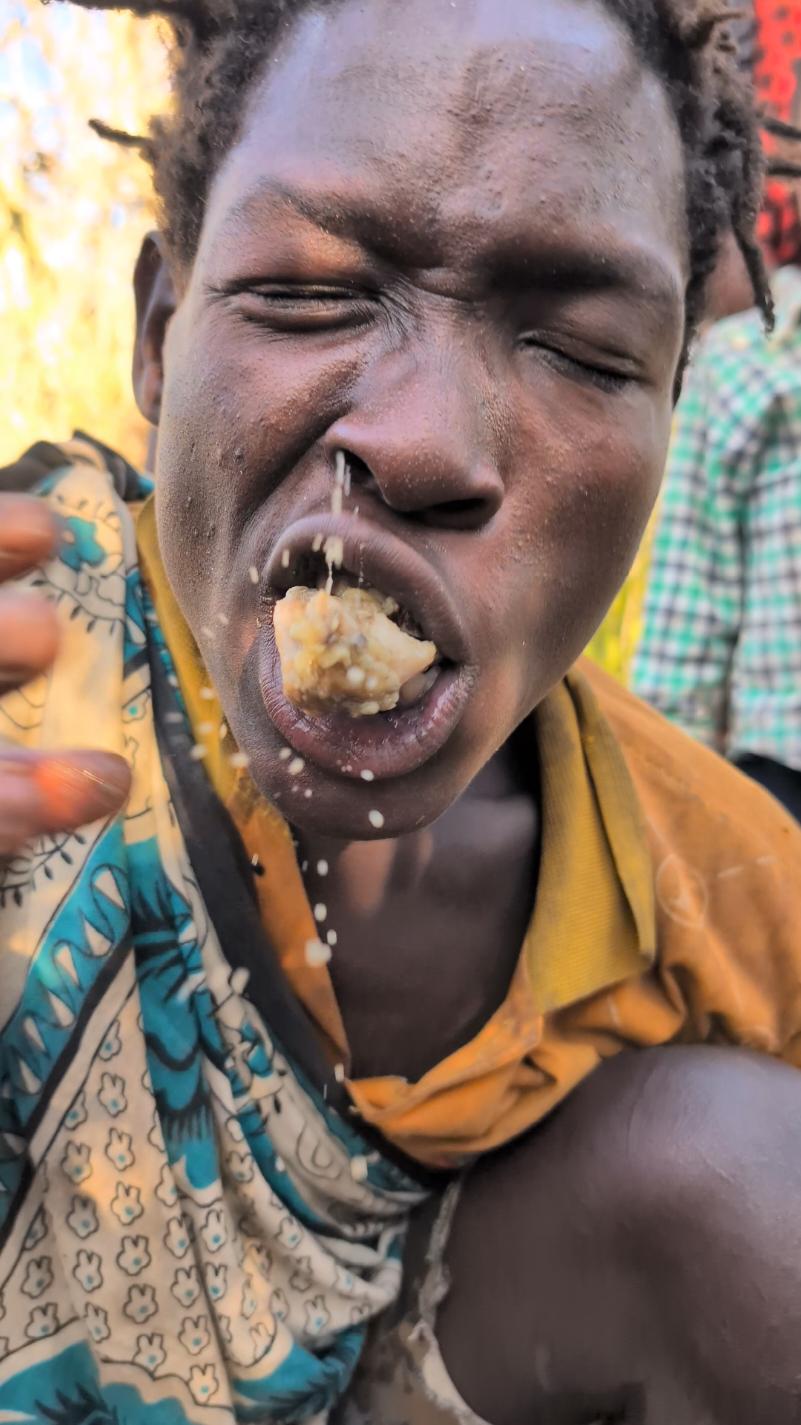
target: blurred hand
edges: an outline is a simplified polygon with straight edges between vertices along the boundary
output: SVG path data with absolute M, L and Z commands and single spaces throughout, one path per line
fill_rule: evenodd
M 130 771 L 124 759 L 108 752 L 75 750 L 55 752 L 22 750 L 0 739 L 0 858 L 9 857 L 27 841 L 43 833 L 67 831 L 114 813 L 124 804 L 130 789 Z M 33 592 L 1 586 L 48 558 L 58 545 L 58 523 L 44 503 L 35 497 L 0 494 L 0 696 L 46 671 L 55 659 L 58 645 L 57 616 L 50 604 Z

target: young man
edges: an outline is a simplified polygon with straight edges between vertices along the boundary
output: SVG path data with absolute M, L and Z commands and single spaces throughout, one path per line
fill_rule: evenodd
M 794 1421 L 801 1293 L 798 1210 L 801 996 L 801 832 L 756 787 L 594 673 L 570 669 L 626 572 L 659 486 L 676 389 L 718 243 L 732 226 L 763 292 L 748 215 L 758 207 L 760 155 L 748 98 L 731 69 L 720 17 L 693 7 L 593 0 L 436 0 L 175 6 L 163 1 L 176 26 L 176 111 L 148 140 L 164 221 L 138 263 L 137 396 L 159 433 L 155 505 L 138 474 L 87 440 L 40 452 L 39 501 L 8 499 L 1 509 L 5 568 L 45 593 L 7 592 L 0 610 L 6 747 L 0 781 L 3 884 L 4 1335 L 0 1411 L 32 1420 L 487 1422 Z M 439 651 L 435 679 L 401 708 L 357 717 L 303 712 L 286 697 L 272 620 L 288 589 L 326 580 L 325 556 L 347 586 L 367 582 Z

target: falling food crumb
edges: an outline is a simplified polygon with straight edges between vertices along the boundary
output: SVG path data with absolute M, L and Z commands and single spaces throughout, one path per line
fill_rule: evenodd
M 251 858 L 251 866 L 256 869 L 260 868 L 261 864 L 258 854 L 254 854 Z
M 204 736 L 207 736 L 212 734 L 214 730 L 214 724 L 210 722 L 203 722 L 198 725 L 197 729 L 198 733 Z
M 199 761 L 203 760 L 207 755 L 207 750 L 202 744 L 195 743 L 190 750 L 190 756 L 192 760 Z
M 286 1167 L 284 1160 L 280 1156 L 276 1156 L 275 1161 L 275 1167 L 277 1171 L 281 1173 L 285 1173 Z
M 279 756 L 280 760 L 284 761 L 288 760 L 292 755 L 291 749 L 289 747 L 285 747 L 280 750 Z
M 334 1070 L 334 1076 L 337 1082 L 341 1083 L 345 1081 L 346 1076 L 344 1064 L 340 1063 L 336 1063 Z
M 281 562 L 282 567 L 286 569 L 289 567 L 291 557 L 289 548 L 285 548 L 282 553 Z
M 377 810 L 371 810 L 369 814 L 369 821 L 374 828 L 379 829 L 383 827 L 385 823 L 385 819 L 382 813 Z
M 349 486 L 348 470 L 346 458 L 342 450 L 336 452 L 335 459 L 335 469 L 334 484 L 331 497 L 331 510 L 334 515 L 341 513 L 343 506 L 343 495 L 345 491 L 346 479 Z
M 219 725 L 218 734 L 219 740 L 222 741 L 227 737 L 228 731 L 227 724 L 224 722 Z
M 244 994 L 247 988 L 250 977 L 250 973 L 245 967 L 239 967 L 233 971 L 230 980 L 230 985 L 232 992 L 238 995 Z
M 304 799 L 311 799 L 312 795 L 312 789 L 307 787 L 304 791 Z
M 337 535 L 329 535 L 325 540 L 323 546 L 323 550 L 325 558 L 330 570 L 341 567 L 344 559 L 344 543 L 342 537 Z
M 319 860 L 317 863 L 317 874 L 321 877 L 327 876 L 329 868 L 327 860 Z
M 372 782 L 375 778 L 374 772 L 368 769 L 365 769 L 360 772 L 361 779 L 367 782 Z
M 249 577 L 252 584 L 256 585 L 259 583 L 259 576 L 257 568 L 254 566 L 250 566 L 249 573 Z
M 333 930 L 329 930 L 326 935 L 326 940 L 328 945 L 333 948 L 336 947 L 338 939 L 337 932 Z
M 230 765 L 236 769 L 243 769 L 248 767 L 250 762 L 249 756 L 242 752 L 238 752 L 231 755 L 229 759 Z
M 199 694 L 201 698 L 206 701 L 213 701 L 216 697 L 214 690 L 209 686 L 202 686 Z
M 353 1179 L 357 1182 L 365 1182 L 368 1176 L 369 1168 L 367 1159 L 362 1155 L 357 1155 L 351 1161 L 350 1167 Z
M 327 916 L 327 906 L 323 903 L 317 903 L 314 908 L 314 917 L 316 921 L 323 922 Z
M 331 951 L 329 947 L 318 939 L 311 939 L 306 942 L 305 951 L 305 957 L 309 966 L 316 967 L 322 966 L 328 963 L 331 959 Z
M 290 776 L 297 776 L 304 770 L 305 764 L 304 760 L 297 756 L 290 764 L 288 769 Z

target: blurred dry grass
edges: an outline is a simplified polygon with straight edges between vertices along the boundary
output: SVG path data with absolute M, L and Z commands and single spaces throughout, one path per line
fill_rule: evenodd
M 140 460 L 144 454 L 145 429 L 130 396 L 130 360 L 133 313 L 130 276 L 141 236 L 152 219 L 147 169 L 136 153 L 101 140 L 87 125 L 92 116 L 130 132 L 141 132 L 147 113 L 166 102 L 165 52 L 155 26 L 121 15 L 86 12 L 37 0 L 0 0 L 0 315 L 4 340 L 0 348 L 0 392 L 4 417 L 0 430 L 0 464 L 37 438 L 62 438 L 81 426 Z
M 102 141 L 87 125 L 92 116 L 131 133 L 142 133 L 148 115 L 164 106 L 167 96 L 167 65 L 158 27 L 127 15 L 80 11 L 64 4 L 41 5 L 40 0 L 0 0 L 0 315 L 4 340 L 0 346 L 0 394 L 4 419 L 0 425 L 0 465 L 37 439 L 67 437 L 75 427 L 84 428 L 139 463 L 145 456 L 146 430 L 131 396 L 130 358 L 134 320 L 130 277 L 139 244 L 152 219 L 147 168 L 133 151 Z M 624 678 L 637 638 L 645 578 L 643 555 L 589 650 L 611 673 Z

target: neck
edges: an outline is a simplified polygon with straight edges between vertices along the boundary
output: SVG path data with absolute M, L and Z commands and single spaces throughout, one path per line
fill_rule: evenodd
M 351 1049 L 354 1075 L 395 1074 L 414 1079 L 473 1037 L 504 999 L 517 962 L 532 905 L 536 874 L 537 832 L 535 753 L 532 733 L 503 748 L 460 798 L 432 827 L 379 842 L 345 842 L 321 836 L 302 837 L 300 852 L 312 903 L 326 906 L 325 928 L 337 933 L 330 970 Z

